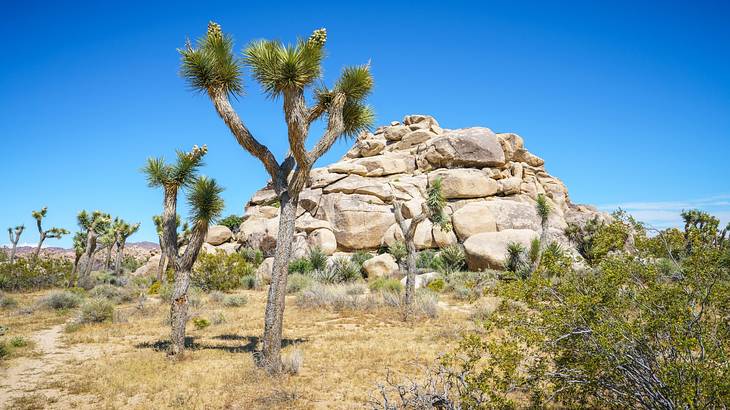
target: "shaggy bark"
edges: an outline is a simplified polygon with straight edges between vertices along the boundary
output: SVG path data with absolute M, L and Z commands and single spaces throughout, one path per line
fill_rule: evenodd
M 407 276 L 405 293 L 404 298 L 404 316 L 405 320 L 411 320 L 413 317 L 413 307 L 415 296 L 415 277 L 417 270 L 417 253 L 414 239 L 417 226 L 426 219 L 430 215 L 430 211 L 424 202 L 421 213 L 410 220 L 404 218 L 402 211 L 402 203 L 398 201 L 394 201 L 394 216 L 403 234 L 407 251 L 406 264 L 406 272 Z
M 97 235 L 93 227 L 88 231 L 87 241 L 84 254 L 81 258 L 81 268 L 77 284 L 83 287 L 90 285 L 87 283 L 91 272 L 93 264 L 93 255 L 95 254 L 97 241 Z
M 118 242 L 117 249 L 116 260 L 114 270 L 115 275 L 121 275 L 122 273 L 122 266 L 124 255 L 124 249 L 126 244 L 126 240 L 122 240 Z
M 43 243 L 46 238 L 47 233 L 43 231 L 40 226 L 40 222 L 38 222 L 39 232 L 39 241 L 33 255 L 32 261 L 36 261 L 39 256 L 41 249 Z

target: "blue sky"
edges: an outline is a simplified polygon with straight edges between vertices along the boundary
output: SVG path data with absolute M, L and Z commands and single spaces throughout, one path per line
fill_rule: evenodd
M 131 240 L 157 240 L 149 217 L 161 211 L 161 192 L 148 188 L 139 170 L 148 156 L 172 156 L 175 150 L 205 143 L 210 149 L 204 172 L 225 186 L 226 213 L 242 213 L 247 197 L 267 180 L 262 166 L 239 148 L 205 97 L 191 92 L 177 73 L 180 60 L 175 49 L 204 33 L 208 20 L 216 20 L 235 37 L 237 51 L 254 38 L 274 38 L 290 41 L 325 26 L 329 34 L 325 79 L 331 81 L 345 65 L 371 62 L 377 86 L 370 100 L 380 125 L 412 113 L 432 114 L 446 129 L 482 125 L 499 132 L 519 132 L 532 152 L 546 159 L 548 171 L 566 182 L 574 202 L 596 204 L 607 210 L 622 205 L 655 225 L 673 224 L 680 209 L 700 206 L 730 221 L 730 180 L 727 169 L 730 140 L 730 7 L 727 2 L 620 1 L 606 2 L 394 2 L 213 2 L 3 2 L 0 29 L 0 133 L 5 178 L 0 179 L 0 192 L 4 193 L 0 223 L 2 227 L 24 223 L 30 227 L 20 242 L 31 243 L 37 239 L 30 211 L 48 205 L 47 224 L 75 230 L 75 214 L 82 209 L 101 209 L 144 226 Z M 279 155 L 287 149 L 280 102 L 267 100 L 254 82 L 246 81 L 246 95 L 235 105 L 250 128 Z M 341 141 L 321 162 L 330 163 L 342 156 L 349 144 Z M 69 245 L 70 238 L 47 245 Z

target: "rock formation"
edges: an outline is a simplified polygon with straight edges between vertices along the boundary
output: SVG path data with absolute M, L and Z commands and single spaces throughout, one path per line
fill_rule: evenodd
M 403 201 L 405 213 L 411 217 L 421 212 L 427 189 L 438 177 L 442 182 L 443 192 L 448 201 L 446 211 L 453 223 L 453 232 L 446 232 L 426 221 L 419 225 L 415 238 L 417 249 L 441 248 L 458 242 L 464 245 L 470 269 L 500 268 L 509 242 L 521 242 L 527 247 L 532 239 L 541 236 L 541 221 L 535 209 L 535 199 L 543 193 L 553 209 L 543 236 L 571 249 L 563 232 L 568 222 L 582 222 L 595 216 L 606 217 L 593 208 L 571 203 L 565 185 L 557 178 L 547 173 L 542 159 L 527 151 L 522 138 L 514 133 L 495 133 L 488 128 L 442 129 L 435 118 L 424 115 L 408 115 L 403 120 L 360 135 L 354 145 L 340 161 L 323 168 L 313 169 L 307 187 L 301 194 L 296 225 L 295 255 L 304 255 L 310 247 L 318 247 L 328 254 L 375 249 L 401 239 L 402 235 L 393 215 L 393 200 Z M 234 240 L 270 252 L 275 248 L 278 225 L 278 204 L 271 188 L 267 187 L 255 193 L 246 206 L 244 220 Z M 210 243 L 228 240 L 227 234 L 216 227 Z M 371 267 L 375 273 L 390 269 L 387 263 Z

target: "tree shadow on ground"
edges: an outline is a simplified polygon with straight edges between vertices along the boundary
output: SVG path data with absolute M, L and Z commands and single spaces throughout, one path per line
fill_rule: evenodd
M 230 345 L 203 343 L 196 342 L 194 337 L 190 336 L 186 337 L 184 345 L 186 349 L 193 350 L 222 350 L 231 353 L 256 353 L 260 338 L 256 336 L 245 336 L 234 334 L 224 334 L 212 337 L 212 339 L 227 341 L 239 341 L 243 343 L 236 345 Z M 152 349 L 159 352 L 164 352 L 168 351 L 171 344 L 169 340 L 159 340 L 151 343 L 147 342 L 140 343 L 134 346 L 139 349 Z M 294 339 L 285 339 L 282 340 L 282 347 L 304 343 L 307 339 L 298 338 Z

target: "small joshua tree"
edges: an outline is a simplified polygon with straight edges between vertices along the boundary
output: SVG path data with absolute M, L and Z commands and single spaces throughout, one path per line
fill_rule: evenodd
M 78 272 L 79 262 L 81 258 L 85 253 L 87 238 L 85 232 L 77 232 L 73 237 L 73 247 L 75 256 L 73 266 L 68 285 L 70 287 L 74 286 L 77 272 Z
M 33 255 L 33 260 L 36 261 L 40 253 L 41 248 L 44 241 L 49 238 L 55 239 L 59 239 L 70 232 L 66 229 L 53 227 L 45 231 L 42 226 L 42 221 L 45 217 L 47 213 L 47 207 L 43 207 L 41 210 L 32 212 L 32 217 L 36 220 L 37 226 L 39 233 L 39 241 L 35 251 Z
M 124 256 L 124 251 L 127 239 L 132 235 L 138 231 L 140 227 L 140 223 L 130 224 L 123 220 L 119 219 L 115 222 L 114 232 L 115 234 L 115 241 L 117 248 L 116 260 L 114 270 L 115 275 L 121 275 L 122 271 L 122 264 Z
M 178 152 L 177 162 L 171 165 L 166 164 L 162 158 L 149 159 L 144 171 L 147 175 L 149 187 L 162 187 L 164 191 L 164 208 L 162 224 L 164 252 L 171 261 L 174 273 L 174 281 L 171 305 L 171 344 L 169 355 L 179 358 L 183 354 L 188 302 L 187 296 L 192 268 L 204 241 L 210 222 L 221 215 L 223 208 L 223 202 L 219 195 L 222 191 L 215 180 L 196 176 L 197 170 L 202 164 L 202 159 L 207 151 L 207 147 L 198 148 L 196 145 L 190 153 Z M 177 195 L 180 188 L 189 188 L 188 200 L 192 213 L 191 217 L 192 229 L 189 242 L 183 254 L 179 255 L 178 235 L 176 221 Z
M 93 286 L 89 280 L 93 264 L 94 256 L 97 250 L 97 244 L 98 238 L 106 233 L 109 228 L 111 222 L 111 218 L 109 214 L 96 210 L 91 213 L 83 210 L 77 216 L 78 224 L 82 230 L 86 240 L 84 247 L 84 252 L 80 260 L 80 267 L 78 279 L 78 285 L 85 287 L 89 287 Z
M 194 46 L 189 42 L 179 51 L 182 58 L 181 73 L 194 89 L 208 95 L 218 113 L 242 148 L 259 159 L 270 176 L 273 189 L 278 197 L 281 209 L 279 228 L 264 323 L 263 347 L 261 364 L 270 372 L 277 373 L 281 370 L 281 347 L 288 264 L 291 257 L 296 211 L 300 194 L 308 178 L 312 166 L 341 136 L 353 136 L 370 127 L 374 116 L 371 109 L 363 103 L 370 93 L 373 83 L 368 65 L 345 68 L 341 76 L 331 89 L 322 84 L 314 93 L 314 103 L 308 107 L 304 92 L 321 83 L 322 63 L 327 36 L 325 29 L 315 30 L 308 39 L 300 39 L 294 44 L 285 45 L 277 41 L 264 40 L 252 42 L 244 51 L 243 59 L 234 56 L 232 38 L 222 32 L 218 24 L 211 22 L 205 35 Z M 266 94 L 274 99 L 282 96 L 284 115 L 288 131 L 289 152 L 280 163 L 268 147 L 259 142 L 245 125 L 231 104 L 230 98 L 243 94 L 242 70 L 244 66 L 250 68 L 254 79 L 259 82 Z M 319 119 L 326 119 L 325 131 L 310 151 L 305 148 L 311 125 Z
M 10 241 L 12 245 L 9 262 L 11 264 L 13 264 L 15 257 L 17 245 L 24 230 L 26 226 L 20 225 L 13 228 L 8 228 L 8 232 Z
M 433 181 L 428 189 L 426 201 L 422 205 L 421 214 L 411 216 L 413 217 L 407 220 L 403 214 L 403 203 L 394 199 L 394 216 L 403 234 L 407 252 L 406 261 L 406 273 L 407 275 L 404 299 L 405 310 L 404 315 L 406 320 L 411 320 L 413 315 L 413 306 L 415 294 L 415 277 L 417 270 L 417 252 L 414 239 L 417 226 L 426 219 L 430 220 L 435 224 L 439 225 L 442 230 L 447 231 L 451 231 L 451 225 L 448 218 L 443 209 L 446 205 L 446 201 L 442 193 L 441 180 L 437 179 Z
M 544 248 L 547 244 L 547 237 L 549 217 L 552 211 L 552 208 L 546 197 L 542 194 L 538 194 L 535 207 L 537 213 L 540 218 L 541 222 L 540 247 L 540 254 Z M 533 270 L 536 269 L 540 261 L 539 255 L 534 261 Z

